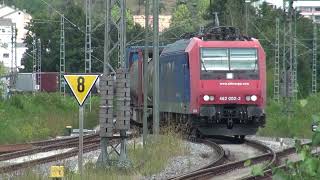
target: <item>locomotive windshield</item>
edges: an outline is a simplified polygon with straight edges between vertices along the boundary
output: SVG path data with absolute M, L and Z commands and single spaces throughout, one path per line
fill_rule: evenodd
M 201 48 L 201 75 L 202 79 L 210 79 L 218 77 L 221 77 L 220 73 L 229 72 L 233 72 L 246 79 L 254 79 L 258 78 L 258 63 L 257 48 Z

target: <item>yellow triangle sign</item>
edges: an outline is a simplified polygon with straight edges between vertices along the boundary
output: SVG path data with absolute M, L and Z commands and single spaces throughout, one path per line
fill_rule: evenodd
M 71 89 L 78 102 L 80 106 L 82 106 L 90 92 L 92 88 L 99 76 L 100 75 L 91 75 L 79 74 L 77 75 L 64 75 L 64 77 L 67 83 Z

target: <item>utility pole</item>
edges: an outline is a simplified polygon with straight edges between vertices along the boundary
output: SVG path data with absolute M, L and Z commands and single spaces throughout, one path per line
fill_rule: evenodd
M 274 100 L 279 103 L 280 97 L 280 19 L 278 18 L 276 18 L 276 33 L 275 52 L 275 56 L 274 73 Z
M 91 31 L 92 25 L 91 21 L 92 7 L 92 0 L 86 0 L 86 8 L 85 6 L 86 12 L 86 22 L 85 47 L 85 73 L 91 73 L 92 68 L 91 67 L 91 55 L 92 51 L 91 38 Z M 91 93 L 90 93 L 88 101 L 89 101 L 89 109 L 91 113 Z
M 35 88 L 37 84 L 36 74 L 37 72 L 37 50 L 36 37 L 34 33 L 33 38 L 33 44 L 32 42 L 33 46 L 33 76 L 32 74 L 33 82 L 32 80 L 33 84 L 33 93 L 34 95 L 36 90 Z
M 61 23 L 60 40 L 60 71 L 59 75 L 60 81 L 60 92 L 65 98 L 65 81 L 63 77 L 65 74 L 65 28 L 64 15 L 61 15 Z
M 148 127 L 147 123 L 148 113 L 148 77 L 147 73 L 148 69 L 148 65 L 149 53 L 148 48 L 149 41 L 148 37 L 149 33 L 149 7 L 150 5 L 149 0 L 146 0 L 145 3 L 145 48 L 143 66 L 143 101 L 144 99 L 143 105 L 144 103 L 143 110 L 143 144 L 145 149 L 147 135 L 148 133 Z
M 159 134 L 159 120 L 160 116 L 159 109 L 159 0 L 153 0 L 153 51 L 154 71 L 154 77 L 153 100 L 153 132 L 155 135 Z
M 38 76 L 37 78 L 38 82 L 39 92 L 41 92 L 41 70 L 42 72 L 41 68 L 42 60 L 42 56 L 41 47 L 42 47 L 41 43 L 41 39 L 39 37 L 38 42 L 38 47 L 37 62 L 37 70 Z
M 315 22 L 312 23 L 314 23 L 313 26 L 313 52 L 312 69 L 312 94 L 318 93 L 317 92 L 317 26 Z

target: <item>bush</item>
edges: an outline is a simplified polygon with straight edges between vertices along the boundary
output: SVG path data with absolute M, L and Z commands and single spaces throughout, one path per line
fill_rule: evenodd
M 290 137 L 311 138 L 312 134 L 311 128 L 312 120 L 312 115 L 320 113 L 320 106 L 318 105 L 320 101 L 320 93 L 309 97 L 303 100 L 299 100 L 293 103 L 292 111 L 293 109 L 292 116 L 288 116 L 285 112 L 285 108 L 281 103 L 279 104 L 272 101 L 269 102 L 266 108 L 267 119 L 266 120 L 266 127 L 259 130 L 258 134 L 266 136 L 273 136 Z
M 34 96 L 30 94 L 21 94 L 12 96 L 8 101 L 0 101 L 0 143 L 17 143 L 48 138 L 63 134 L 65 126 L 70 125 L 77 129 L 78 124 L 78 104 L 74 98 L 68 96 L 64 98 L 57 93 L 38 93 Z M 85 122 L 85 128 L 92 128 L 96 126 L 98 121 L 98 113 L 99 99 L 93 96 L 92 105 L 93 112 L 89 113 L 86 113 Z

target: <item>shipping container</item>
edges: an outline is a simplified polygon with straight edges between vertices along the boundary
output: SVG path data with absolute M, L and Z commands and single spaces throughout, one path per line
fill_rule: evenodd
M 39 74 L 38 73 L 35 75 L 32 73 L 18 73 L 16 84 L 16 90 L 19 91 L 27 92 L 31 92 L 34 90 L 38 90 L 39 88 L 37 87 Z M 46 92 L 54 92 L 58 91 L 59 81 L 59 73 L 57 72 L 41 72 L 41 91 Z
M 35 83 L 35 78 L 33 74 L 31 73 L 18 73 L 16 81 L 16 89 L 17 91 L 32 92 L 34 89 L 36 84 Z
M 56 92 L 58 91 L 59 83 L 59 73 L 57 72 L 42 72 L 41 75 L 41 91 L 46 92 Z

